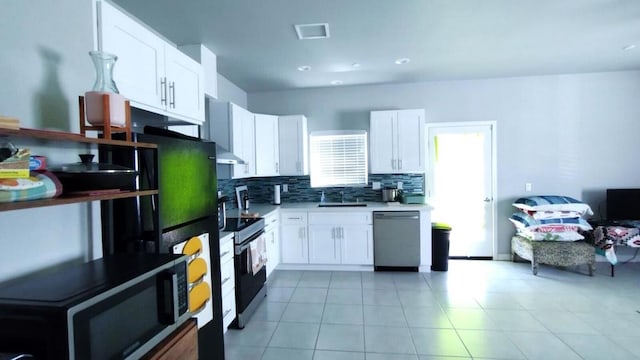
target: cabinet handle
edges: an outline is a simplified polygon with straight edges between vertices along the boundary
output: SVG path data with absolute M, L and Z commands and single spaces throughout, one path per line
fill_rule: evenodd
M 230 280 L 230 277 L 228 277 L 224 279 L 221 283 L 221 285 L 223 285 L 228 281 Z
M 167 103 L 167 86 L 166 77 L 162 77 L 161 80 L 161 89 L 160 87 L 161 93 L 161 103 L 162 105 L 166 105 Z
M 399 170 L 402 170 L 402 161 L 400 158 L 398 161 L 399 166 L 398 167 Z
M 276 173 L 279 173 L 279 163 L 277 162 L 275 163 Z
M 230 253 L 230 251 L 226 251 L 220 255 L 221 258 Z
M 398 160 L 394 159 L 392 161 L 392 168 L 393 170 L 397 170 L 397 161 Z
M 231 311 L 231 309 L 227 309 L 223 314 L 223 317 L 227 317 L 225 316 L 228 315 Z
M 171 100 L 169 104 L 169 105 L 175 109 L 175 82 L 171 82 L 169 86 L 169 91 L 171 96 Z
M 301 217 L 288 217 L 288 219 L 293 220 L 301 220 Z
M 334 240 L 334 259 L 338 258 L 337 257 L 337 246 L 335 238 Z
M 342 240 L 344 238 L 343 233 L 343 229 L 341 226 L 339 229 L 339 236 Z

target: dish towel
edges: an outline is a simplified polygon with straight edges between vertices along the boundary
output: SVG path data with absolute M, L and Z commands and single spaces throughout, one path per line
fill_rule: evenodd
M 260 271 L 266 262 L 266 244 L 264 236 L 260 236 L 255 240 L 250 243 L 250 251 L 252 274 L 255 274 Z

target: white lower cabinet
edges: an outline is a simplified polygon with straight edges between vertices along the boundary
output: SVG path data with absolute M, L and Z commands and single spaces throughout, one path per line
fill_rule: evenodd
M 339 228 L 329 225 L 309 225 L 309 262 L 312 264 L 341 264 L 340 245 Z
M 267 279 L 272 272 L 280 262 L 280 235 L 278 210 L 276 210 L 264 216 L 265 224 L 266 252 L 267 251 L 266 273 Z
M 229 234 L 220 239 L 220 253 L 221 275 L 222 314 L 223 332 L 226 332 L 229 326 L 236 316 L 235 287 L 234 255 L 233 240 L 233 234 Z
M 285 264 L 305 264 L 309 263 L 309 250 L 307 234 L 307 212 L 282 212 L 281 217 L 281 262 Z
M 343 213 L 309 213 L 309 264 L 337 264 L 360 265 L 373 265 L 373 240 L 371 216 L 371 212 L 357 212 Z
M 373 234 L 372 225 L 342 225 L 341 230 L 342 237 L 341 240 L 341 258 L 342 264 L 367 265 L 373 265 Z

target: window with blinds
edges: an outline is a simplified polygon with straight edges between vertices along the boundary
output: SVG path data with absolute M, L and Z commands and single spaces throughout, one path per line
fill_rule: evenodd
M 311 187 L 348 186 L 356 186 L 367 185 L 368 181 L 367 136 L 366 131 L 319 131 L 310 133 L 310 169 Z

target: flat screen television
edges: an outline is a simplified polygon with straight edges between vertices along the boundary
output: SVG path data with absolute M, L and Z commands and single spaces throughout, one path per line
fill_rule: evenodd
M 606 220 L 640 220 L 640 188 L 636 188 L 632 189 L 606 189 Z

